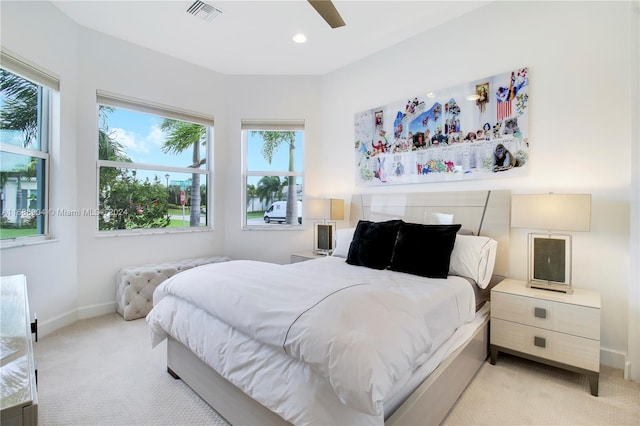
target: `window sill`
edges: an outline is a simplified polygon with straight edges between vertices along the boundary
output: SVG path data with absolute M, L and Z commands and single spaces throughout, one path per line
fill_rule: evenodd
M 165 229 L 167 228 L 153 229 L 119 230 L 115 231 L 97 231 L 96 236 L 100 238 L 121 237 L 127 237 L 142 236 L 155 235 L 178 234 L 210 232 L 215 230 L 211 227 L 201 227 L 195 228 L 177 228 Z
M 45 237 L 35 237 L 32 239 L 28 238 L 24 239 L 9 239 L 3 240 L 0 244 L 0 249 L 4 250 L 5 249 L 33 246 L 52 243 L 57 243 L 61 240 L 58 239 Z
M 271 226 L 267 225 L 260 225 L 250 226 L 245 225 L 241 227 L 241 231 L 270 231 L 268 232 L 277 231 L 302 231 L 306 228 L 302 225 L 275 225 Z

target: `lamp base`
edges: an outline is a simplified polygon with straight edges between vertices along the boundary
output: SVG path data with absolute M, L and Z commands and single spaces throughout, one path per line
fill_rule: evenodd
M 556 292 L 569 294 L 573 294 L 573 288 L 569 285 L 563 284 L 559 284 L 548 282 L 542 282 L 528 281 L 525 287 L 539 289 Z
M 334 246 L 335 234 L 335 222 L 328 222 L 324 221 L 315 223 L 314 230 L 314 252 L 320 254 L 330 254 L 333 250 Z

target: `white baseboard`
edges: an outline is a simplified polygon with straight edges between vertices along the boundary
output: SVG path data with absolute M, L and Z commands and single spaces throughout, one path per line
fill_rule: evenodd
M 608 348 L 601 347 L 600 354 L 600 363 L 607 366 L 624 371 L 626 366 L 627 358 L 627 354 L 624 352 Z
M 78 314 L 77 309 L 57 316 L 53 318 L 49 319 L 45 321 L 38 321 L 38 336 L 40 337 L 45 336 L 57 330 L 74 323 L 78 320 Z
M 116 306 L 115 302 L 111 302 L 107 303 L 99 304 L 78 308 L 78 319 L 85 319 L 104 315 L 116 312 Z
M 38 322 L 38 336 L 41 337 L 48 335 L 57 330 L 74 323 L 79 320 L 100 316 L 116 312 L 116 306 L 114 301 L 107 303 L 82 307 L 72 311 L 70 311 L 47 320 Z

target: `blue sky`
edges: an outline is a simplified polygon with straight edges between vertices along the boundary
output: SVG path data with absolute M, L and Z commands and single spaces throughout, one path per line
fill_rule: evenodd
M 191 149 L 180 154 L 164 154 L 161 148 L 166 137 L 160 128 L 163 118 L 119 108 L 107 114 L 107 123 L 110 134 L 121 144 L 124 151 L 134 162 L 146 164 L 185 167 L 192 163 L 192 154 Z M 271 164 L 266 161 L 261 152 L 262 142 L 260 136 L 248 133 L 248 171 L 288 171 L 288 147 L 283 143 L 275 153 Z M 23 162 L 28 165 L 28 159 L 12 155 L 3 155 L 2 162 L 2 170 L 9 170 L 16 167 L 16 163 Z M 22 146 L 22 137 L 20 132 L 2 131 L 2 142 L 18 146 Z M 303 160 L 302 137 L 303 132 L 299 131 L 296 145 L 295 158 L 295 170 L 302 170 Z M 166 185 L 166 172 L 139 170 L 137 176 L 143 179 L 148 176 L 151 180 L 157 174 L 162 184 Z M 170 172 L 169 184 L 175 184 L 190 178 L 190 174 L 185 174 Z M 257 184 L 259 177 L 250 177 L 249 183 Z M 241 135 L 237 135 L 237 143 L 242 143 Z M 201 157 L 208 153 L 202 151 Z M 104 123 L 100 122 L 101 128 Z
M 289 162 L 289 152 L 288 145 L 283 144 L 274 152 L 271 165 L 266 161 L 262 154 L 262 138 L 258 135 L 254 135 L 249 131 L 247 145 L 247 167 L 248 171 L 287 171 Z M 294 167 L 296 171 L 303 171 L 303 163 L 302 130 L 296 133 L 296 147 L 294 157 Z M 256 186 L 261 177 L 248 177 L 248 183 Z M 299 177 L 296 182 L 302 183 Z
M 161 149 L 163 143 L 166 138 L 160 127 L 162 121 L 161 117 L 116 108 L 115 111 L 108 113 L 107 118 L 108 129 L 111 136 L 115 138 L 122 145 L 125 152 L 133 162 L 149 164 L 155 164 L 185 167 L 192 163 L 192 151 L 186 151 L 180 154 L 164 154 Z M 200 156 L 205 156 L 206 152 L 202 152 Z
M 24 169 L 30 164 L 31 157 L 3 152 L 0 156 L 0 171 L 12 171 Z M 4 130 L 0 130 L 0 143 L 21 147 L 24 145 L 24 137 L 22 132 L 18 131 L 2 129 Z M 5 96 L 0 94 L 0 109 L 3 109 L 5 104 Z M 31 148 L 38 149 L 40 145 L 36 145 Z
M 107 115 L 109 132 L 122 146 L 127 155 L 135 162 L 140 163 L 184 167 L 192 163 L 192 154 L 191 150 L 178 154 L 164 154 L 161 149 L 163 143 L 166 137 L 160 129 L 162 118 L 155 116 L 122 109 L 117 109 Z M 271 165 L 264 159 L 261 152 L 261 138 L 257 135 L 253 135 L 249 131 L 248 140 L 248 170 L 253 171 L 288 171 L 288 147 L 283 144 L 274 154 Z M 303 151 L 301 147 L 302 132 L 298 132 L 299 136 L 295 154 L 295 164 L 296 170 L 302 170 Z M 166 172 L 154 172 L 140 171 L 138 175 L 152 178 L 155 173 L 159 175 L 163 184 L 167 184 L 164 177 Z M 177 179 L 171 176 L 170 182 L 183 179 L 187 176 L 169 172 L 170 175 L 176 175 Z M 250 179 L 250 183 L 256 184 L 259 178 Z M 242 143 L 241 135 L 237 135 L 237 143 Z M 205 152 L 201 152 L 201 156 L 205 156 Z

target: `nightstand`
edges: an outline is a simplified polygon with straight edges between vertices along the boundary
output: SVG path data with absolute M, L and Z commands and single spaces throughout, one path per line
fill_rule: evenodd
M 323 254 L 319 254 L 312 251 L 304 251 L 306 252 L 301 252 L 295 253 L 291 255 L 290 263 L 295 263 L 314 259 L 323 257 L 327 256 Z
M 499 351 L 503 352 L 579 373 L 588 375 L 591 394 L 597 397 L 600 362 L 600 294 L 596 291 L 574 288 L 574 294 L 567 294 L 546 290 L 527 288 L 524 281 L 506 279 L 491 290 L 491 336 L 490 340 L 491 364 L 495 365 Z

